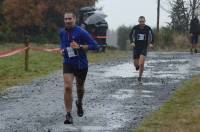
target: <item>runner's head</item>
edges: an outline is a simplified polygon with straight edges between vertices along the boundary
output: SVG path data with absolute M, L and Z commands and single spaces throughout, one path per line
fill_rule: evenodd
M 72 12 L 66 12 L 64 15 L 64 23 L 66 28 L 68 29 L 73 28 L 76 24 L 76 17 L 74 13 Z
M 144 27 L 145 25 L 145 23 L 146 21 L 144 16 L 140 16 L 138 20 L 140 26 Z

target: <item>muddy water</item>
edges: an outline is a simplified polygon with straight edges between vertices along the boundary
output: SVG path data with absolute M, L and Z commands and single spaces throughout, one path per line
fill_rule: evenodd
M 84 101 L 85 116 L 79 119 L 76 114 L 76 108 L 74 104 L 73 111 L 74 125 L 63 125 L 65 111 L 63 99 L 63 85 L 62 72 L 60 71 L 45 78 L 40 79 L 33 81 L 30 85 L 17 86 L 10 89 L 8 93 L 0 97 L 0 132 L 78 132 L 99 132 L 111 131 L 122 132 L 131 131 L 151 112 L 159 108 L 167 100 L 168 100 L 180 84 L 180 82 L 186 79 L 190 79 L 193 75 L 200 74 L 200 55 L 190 55 L 187 53 L 150 53 L 146 63 L 143 81 L 142 85 L 137 83 L 137 78 L 138 74 L 135 70 L 130 60 L 125 60 L 121 62 L 112 62 L 107 64 L 95 65 L 90 66 L 90 68 L 86 84 L 86 91 Z M 75 87 L 73 92 L 75 100 L 76 100 L 76 91 Z

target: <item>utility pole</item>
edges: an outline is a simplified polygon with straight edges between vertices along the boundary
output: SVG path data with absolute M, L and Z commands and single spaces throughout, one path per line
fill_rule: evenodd
M 157 33 L 159 33 L 160 19 L 160 0 L 157 0 Z
M 196 0 L 193 0 L 192 11 L 192 18 L 193 20 L 195 16 L 196 4 Z

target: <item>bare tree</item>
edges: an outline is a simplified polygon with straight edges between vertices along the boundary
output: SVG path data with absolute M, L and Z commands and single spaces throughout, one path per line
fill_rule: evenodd
M 189 0 L 189 4 L 190 8 L 189 7 L 189 12 L 191 15 L 192 20 L 195 16 L 195 12 L 196 13 L 200 6 L 200 0 Z
M 177 29 L 181 32 L 183 32 L 188 31 L 189 27 L 190 20 L 194 18 L 196 17 L 194 16 L 197 16 L 200 10 L 200 0 L 169 0 L 170 6 L 171 7 L 170 16 L 172 20 L 171 24 L 173 28 Z

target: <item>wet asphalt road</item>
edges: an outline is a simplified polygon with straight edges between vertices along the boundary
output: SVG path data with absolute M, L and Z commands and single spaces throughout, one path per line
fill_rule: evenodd
M 180 84 L 181 81 L 192 78 L 192 75 L 200 74 L 200 55 L 191 55 L 187 53 L 150 53 L 148 58 L 144 75 L 143 84 L 141 85 L 137 83 L 137 78 L 138 74 L 134 69 L 132 63 L 128 59 L 122 61 L 90 66 L 86 86 L 86 92 L 84 102 L 85 116 L 79 119 L 76 114 L 76 108 L 74 104 L 73 109 L 74 125 L 63 125 L 65 111 L 63 99 L 63 85 L 62 72 L 59 71 L 45 78 L 40 79 L 33 81 L 30 85 L 17 86 L 12 88 L 5 94 L 0 97 L 0 132 L 100 132 L 110 131 L 117 132 L 126 132 L 133 131 L 141 122 L 141 121 L 153 111 L 159 108 L 165 102 L 169 99 Z M 74 103 L 76 99 L 76 90 L 74 87 Z

